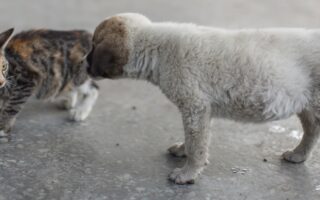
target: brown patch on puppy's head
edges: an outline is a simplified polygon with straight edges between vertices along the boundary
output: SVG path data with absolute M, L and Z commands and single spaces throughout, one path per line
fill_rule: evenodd
M 123 72 L 123 67 L 128 63 L 129 51 L 128 46 L 127 48 L 128 33 L 125 22 L 125 18 L 120 16 L 114 16 L 102 22 L 96 29 L 93 38 L 93 45 L 92 49 L 88 55 L 86 59 L 89 65 L 88 69 L 88 73 L 93 77 L 116 78 L 122 76 Z

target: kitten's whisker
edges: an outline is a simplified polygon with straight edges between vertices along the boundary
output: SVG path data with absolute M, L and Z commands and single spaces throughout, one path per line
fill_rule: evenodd
M 15 78 L 17 76 L 12 76 L 14 75 L 6 77 L 6 79 L 10 79 L 8 80 Z
M 9 79 L 8 78 L 5 86 L 7 89 L 8 89 L 14 86 L 15 85 L 13 81 Z

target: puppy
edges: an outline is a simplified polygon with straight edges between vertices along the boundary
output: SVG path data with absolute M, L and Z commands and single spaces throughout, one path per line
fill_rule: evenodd
M 260 123 L 287 118 L 295 114 L 299 115 L 304 131 L 304 135 L 300 144 L 294 150 L 283 153 L 283 158 L 289 162 L 298 163 L 305 161 L 315 144 L 319 135 L 320 122 L 320 30 L 292 29 L 227 30 L 198 26 L 191 24 L 163 23 L 153 23 L 147 18 L 139 14 L 128 13 L 116 15 L 106 19 L 96 28 L 93 39 L 93 48 L 86 58 L 89 65 L 88 72 L 93 77 L 100 77 L 113 79 L 126 77 L 146 80 L 160 87 L 162 91 L 179 109 L 182 115 L 185 134 L 185 143 L 176 144 L 169 148 L 169 152 L 174 155 L 187 157 L 184 167 L 175 169 L 169 176 L 172 181 L 178 184 L 192 183 L 208 162 L 208 148 L 210 141 L 209 122 L 213 117 L 231 119 L 236 121 Z

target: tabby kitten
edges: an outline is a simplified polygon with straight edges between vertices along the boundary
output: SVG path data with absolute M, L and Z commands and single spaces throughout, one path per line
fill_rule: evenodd
M 0 138 L 4 138 L 9 139 L 9 133 L 17 115 L 28 98 L 34 95 L 39 99 L 59 100 L 65 109 L 70 110 L 70 115 L 72 120 L 79 121 L 84 120 L 90 113 L 98 95 L 98 86 L 91 80 L 87 74 L 85 65 L 80 63 L 82 59 L 91 48 L 91 34 L 84 31 L 64 31 L 42 30 L 34 30 L 18 33 L 9 40 L 14 29 L 11 29 L 0 34 L 0 46 L 2 50 L 0 56 L 0 86 Z

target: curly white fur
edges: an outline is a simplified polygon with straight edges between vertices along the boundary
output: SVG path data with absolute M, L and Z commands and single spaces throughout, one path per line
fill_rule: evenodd
M 178 155 L 187 155 L 187 161 L 183 168 L 174 170 L 170 177 L 175 183 L 182 184 L 194 181 L 207 162 L 209 141 L 209 120 L 214 117 L 225 118 L 246 122 L 262 122 L 286 118 L 294 114 L 298 114 L 303 124 L 305 133 L 301 143 L 295 150 L 284 154 L 285 159 L 292 162 L 303 162 L 309 154 L 318 136 L 319 131 L 320 107 L 320 30 L 290 29 L 227 30 L 200 26 L 192 24 L 164 23 L 153 23 L 143 15 L 131 14 L 119 14 L 126 28 L 127 36 L 126 43 L 129 54 L 128 62 L 123 68 L 125 77 L 145 79 L 160 87 L 163 92 L 171 101 L 177 105 L 182 115 L 185 132 L 185 145 L 176 145 L 170 149 L 171 153 Z

